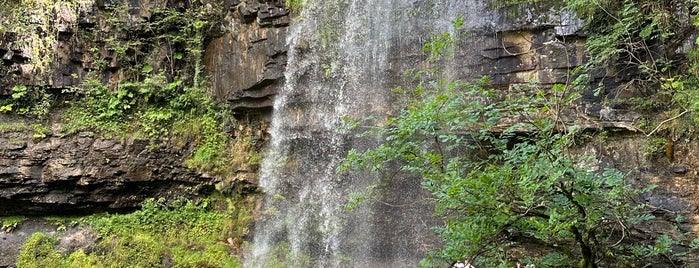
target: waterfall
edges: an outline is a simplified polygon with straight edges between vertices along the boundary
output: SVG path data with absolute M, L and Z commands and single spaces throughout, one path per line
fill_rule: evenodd
M 293 24 L 288 41 L 290 47 L 285 86 L 275 100 L 271 129 L 271 144 L 263 162 L 259 183 L 265 195 L 251 246 L 245 262 L 246 267 L 414 267 L 427 251 L 437 247 L 439 243 L 429 228 L 437 223 L 431 216 L 429 203 L 425 202 L 419 179 L 407 176 L 393 180 L 384 193 L 382 202 L 366 205 L 352 212 L 342 209 L 349 193 L 364 190 L 375 178 L 360 174 L 337 174 L 336 168 L 350 148 L 366 148 L 377 142 L 368 138 L 355 138 L 357 133 L 341 129 L 344 117 L 360 118 L 372 115 L 379 120 L 397 111 L 392 88 L 403 84 L 402 72 L 425 59 L 421 46 L 437 33 L 449 30 L 449 20 L 473 8 L 459 1 L 385 0 L 349 0 L 317 1 L 307 0 L 301 13 Z

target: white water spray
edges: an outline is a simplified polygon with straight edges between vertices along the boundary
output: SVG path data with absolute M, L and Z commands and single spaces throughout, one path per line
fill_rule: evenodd
M 435 34 L 448 29 L 449 21 L 465 6 L 447 1 L 432 1 L 386 0 L 332 0 L 307 2 L 292 29 L 288 41 L 290 47 L 285 86 L 275 100 L 271 129 L 271 144 L 262 166 L 260 185 L 265 194 L 260 218 L 256 224 L 253 245 L 244 265 L 251 267 L 404 267 L 415 266 L 424 253 L 435 246 L 432 242 L 434 237 L 425 221 L 430 217 L 429 204 L 419 202 L 421 194 L 418 178 L 404 178 L 390 187 L 398 193 L 386 197 L 386 203 L 372 205 L 350 212 L 342 208 L 349 193 L 363 190 L 375 179 L 349 174 L 336 174 L 336 168 L 350 148 L 366 148 L 376 141 L 355 138 L 355 134 L 342 131 L 343 117 L 361 118 L 371 115 L 382 119 L 396 111 L 391 92 L 392 88 L 401 84 L 403 70 L 409 68 L 423 57 L 422 44 Z

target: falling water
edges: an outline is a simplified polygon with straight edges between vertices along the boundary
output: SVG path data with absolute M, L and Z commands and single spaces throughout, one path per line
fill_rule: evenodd
M 435 224 L 417 178 L 405 177 L 394 180 L 385 192 L 382 201 L 350 212 L 342 208 L 349 193 L 361 191 L 373 181 L 371 177 L 358 174 L 337 174 L 336 168 L 350 148 L 367 148 L 377 141 L 355 138 L 356 134 L 342 129 L 344 117 L 360 118 L 372 115 L 377 118 L 385 118 L 396 110 L 392 88 L 403 84 L 402 72 L 423 60 L 422 45 L 437 33 L 449 29 L 449 21 L 459 14 L 481 7 L 468 1 L 374 0 L 308 0 L 293 26 L 289 39 L 290 52 L 285 86 L 275 101 L 271 131 L 272 141 L 262 167 L 260 185 L 265 194 L 259 220 L 256 225 L 252 249 L 245 260 L 247 267 L 414 267 L 427 251 L 439 245 L 429 228 Z

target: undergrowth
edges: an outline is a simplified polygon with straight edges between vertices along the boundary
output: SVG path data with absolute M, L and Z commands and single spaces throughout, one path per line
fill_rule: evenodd
M 68 134 L 84 130 L 94 130 L 107 137 L 130 137 L 162 143 L 170 143 L 181 148 L 193 144 L 193 153 L 185 164 L 189 167 L 204 171 L 212 171 L 218 173 L 226 173 L 229 168 L 226 159 L 227 149 L 230 139 L 225 130 L 226 124 L 234 124 L 226 106 L 217 103 L 206 92 L 204 87 L 183 86 L 181 80 L 168 81 L 163 73 L 148 76 L 142 81 L 121 82 L 113 91 L 109 86 L 92 79 L 86 80 L 84 88 L 74 89 L 81 97 L 69 102 L 69 107 L 63 115 L 63 131 Z
M 699 51 L 697 47 L 698 39 L 693 35 L 699 22 L 697 15 L 698 7 L 693 1 L 685 0 L 656 1 L 652 0 L 605 0 L 592 2 L 583 0 L 565 0 L 567 9 L 576 13 L 584 22 L 583 32 L 587 35 L 586 44 L 589 58 L 583 70 L 590 75 L 581 75 L 588 79 L 595 94 L 609 99 L 612 105 L 624 105 L 629 108 L 649 115 L 638 121 L 638 128 L 649 136 L 670 136 L 674 139 L 681 137 L 695 139 L 696 125 L 699 121 L 699 79 L 696 74 L 699 69 Z M 622 98 L 624 92 L 632 92 L 633 98 Z
M 94 248 L 89 250 L 81 249 L 73 252 L 62 254 L 58 249 L 58 238 L 42 233 L 35 233 L 23 247 L 18 260 L 19 267 L 161 267 L 165 266 L 180 267 L 241 267 L 238 257 L 243 236 L 247 233 L 247 225 L 252 218 L 250 200 L 213 197 L 196 203 L 186 200 L 179 200 L 168 203 L 162 200 L 148 200 L 144 202 L 141 210 L 128 214 L 107 214 L 90 216 L 83 219 L 80 224 L 95 230 L 98 242 Z
M 170 7 L 151 8 L 151 17 L 146 20 L 135 19 L 129 15 L 130 4 L 123 2 L 117 5 L 100 10 L 99 15 L 112 26 L 111 31 L 119 34 L 107 38 L 98 31 L 81 30 L 79 34 L 85 39 L 98 41 L 92 51 L 97 69 L 89 73 L 81 86 L 64 90 L 63 95 L 74 96 L 68 102 L 68 109 L 63 115 L 63 131 L 68 134 L 86 130 L 94 131 L 108 138 L 130 138 L 150 140 L 154 144 L 169 144 L 178 149 L 184 149 L 190 154 L 184 165 L 197 170 L 226 176 L 231 173 L 228 148 L 232 141 L 225 129 L 235 123 L 228 107 L 215 101 L 207 92 L 210 86 L 203 74 L 203 46 L 206 30 L 220 23 L 222 11 L 214 6 L 194 7 L 182 10 Z M 110 72 L 121 79 L 114 80 L 109 76 Z

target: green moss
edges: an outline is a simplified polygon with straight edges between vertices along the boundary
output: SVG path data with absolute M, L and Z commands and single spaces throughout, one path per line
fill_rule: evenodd
M 665 150 L 668 145 L 668 141 L 666 138 L 658 137 L 652 137 L 645 140 L 643 144 L 643 155 L 646 157 L 655 158 L 659 157 L 665 153 Z
M 0 222 L 2 222 L 2 229 L 6 231 L 9 231 L 17 227 L 17 225 L 27 219 L 23 216 L 3 216 L 5 217 L 0 217 Z
M 97 229 L 103 241 L 99 246 L 101 254 L 97 254 L 107 266 L 119 264 L 123 267 L 150 267 L 159 266 L 163 259 L 170 259 L 175 267 L 240 267 L 240 262 L 231 254 L 236 246 L 221 242 L 232 240 L 235 235 L 233 225 L 247 225 L 239 220 L 231 212 L 240 210 L 228 205 L 226 198 L 217 198 L 204 200 L 199 204 L 184 200 L 168 204 L 150 199 L 144 203 L 142 209 L 131 214 L 94 216 L 88 220 L 89 225 Z
M 188 137 L 198 144 L 192 155 L 185 163 L 188 167 L 200 170 L 212 171 L 219 174 L 226 174 L 230 173 L 230 167 L 228 151 L 229 136 L 224 130 L 222 114 L 210 109 L 209 111 L 203 114 L 191 114 L 178 121 L 174 127 L 175 134 L 182 137 Z
M 220 244 L 210 244 L 198 252 L 194 252 L 185 246 L 179 246 L 172 248 L 173 262 L 177 267 L 241 267 L 241 264 L 233 258 L 232 259 L 229 252 L 230 248 L 226 245 Z
M 0 122 L 0 133 L 16 132 L 27 131 L 31 129 L 33 128 L 29 125 L 22 122 L 12 122 L 8 123 Z
M 56 239 L 41 233 L 34 234 L 24 246 L 20 258 L 20 267 L 160 267 L 166 262 L 171 263 L 173 267 L 240 267 L 241 264 L 237 257 L 241 252 L 242 236 L 248 233 L 247 227 L 252 219 L 254 199 L 230 198 L 217 195 L 196 203 L 185 199 L 168 203 L 151 199 L 143 203 L 142 209 L 128 214 L 106 214 L 89 216 L 81 220 L 83 227 L 93 228 L 97 234 L 99 242 L 89 254 L 80 249 L 67 255 L 60 255 L 56 250 Z M 76 222 L 76 217 L 64 218 L 52 217 L 51 222 Z
M 297 13 L 297 14 L 301 12 L 302 8 L 303 8 L 304 0 L 286 0 L 286 5 L 292 12 Z
M 103 241 L 101 245 L 101 249 L 107 252 L 103 257 L 103 265 L 113 267 L 119 266 L 124 267 L 159 267 L 161 264 L 161 260 L 165 257 L 166 245 L 161 243 L 161 238 L 137 229 L 129 233 L 121 233 L 119 237 L 113 236 L 107 236 Z
M 29 267 L 33 268 L 46 267 L 55 267 L 61 263 L 61 255 L 55 248 L 57 241 L 56 239 L 38 231 L 32 235 L 23 246 L 20 252 L 17 263 L 18 267 Z
M 81 249 L 70 254 L 64 262 L 64 266 L 62 267 L 69 268 L 100 268 L 105 267 L 103 263 L 94 255 L 89 255 L 84 252 L 85 251 Z

